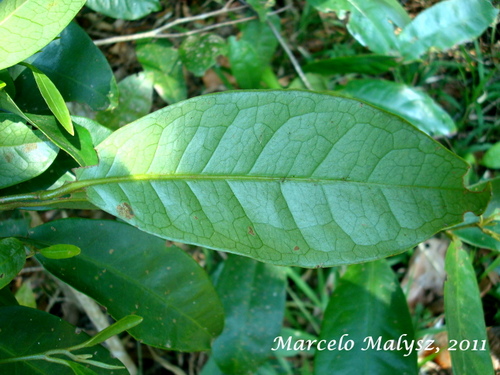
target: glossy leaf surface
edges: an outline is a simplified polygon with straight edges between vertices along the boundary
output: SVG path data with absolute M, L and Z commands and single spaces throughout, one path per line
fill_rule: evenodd
M 214 65 L 215 65 L 217 56 L 225 53 L 226 47 L 225 39 L 215 34 L 206 34 L 204 35 L 193 35 L 186 38 L 179 48 L 179 54 L 182 61 L 188 70 L 192 72 L 197 76 L 203 76 L 206 71 Z
M 161 10 L 160 1 L 158 0 L 88 0 L 86 4 L 87 6 L 95 11 L 113 18 L 128 20 L 135 20 L 143 17 L 153 12 Z
M 401 52 L 402 56 L 409 60 L 416 59 L 432 47 L 442 50 L 449 49 L 455 45 L 475 38 L 482 34 L 485 30 L 495 19 L 498 12 L 488 0 L 447 0 L 434 5 L 420 13 L 408 26 L 404 28 L 399 37 L 401 44 Z
M 84 5 L 87 0 L 56 0 L 52 1 L 32 0 L 6 0 L 0 2 L 0 44 L 2 47 L 0 50 L 0 70 L 13 65 L 27 58 L 35 53 L 54 39 L 70 22 Z
M 462 186 L 462 178 L 467 170 L 467 164 L 432 139 L 398 117 L 352 99 L 308 92 L 287 90 L 223 93 L 199 97 L 167 107 L 115 132 L 97 147 L 100 160 L 99 166 L 77 170 L 77 179 L 90 185 L 86 190 L 90 201 L 99 207 L 144 230 L 166 238 L 246 255 L 270 263 L 311 267 L 351 263 L 380 258 L 404 251 L 442 229 L 462 221 L 464 211 L 482 212 L 489 199 L 490 192 L 471 193 Z
M 457 375 L 476 374 L 490 374 L 494 373 L 488 345 L 485 346 L 487 350 L 474 350 L 473 343 L 477 339 L 482 347 L 482 340 L 487 340 L 486 330 L 482 305 L 475 273 L 467 253 L 462 248 L 460 241 L 453 241 L 447 251 L 445 267 L 447 277 L 444 290 L 446 325 L 448 333 L 448 340 L 456 340 L 460 343 L 463 339 L 469 343 L 470 347 L 460 349 L 459 343 L 456 350 L 450 351 L 452 361 L 453 373 Z
M 75 102 L 86 103 L 94 110 L 104 110 L 111 106 L 115 105 L 118 100 L 117 86 L 110 66 L 105 57 L 84 30 L 73 21 L 64 29 L 59 38 L 55 39 L 40 52 L 35 55 L 32 64 L 45 73 L 58 88 L 66 102 Z M 44 103 L 36 89 L 35 83 L 29 72 L 26 70 L 19 75 L 15 82 L 19 95 L 15 99 L 20 108 L 29 113 L 40 113 L 44 108 Z
M 0 188 L 7 187 L 28 180 L 41 174 L 46 170 L 57 156 L 58 149 L 40 133 L 32 131 L 20 118 L 14 115 L 4 114 L 0 114 Z
M 154 88 L 163 100 L 168 103 L 174 103 L 183 100 L 187 98 L 187 89 L 182 66 L 178 50 L 170 46 L 170 43 L 163 40 L 155 40 L 157 41 L 139 44 L 136 49 L 137 58 L 143 67 L 148 76 L 153 80 Z
M 224 331 L 215 341 L 212 348 L 212 355 L 219 367 L 224 373 L 237 375 L 252 373 L 256 371 L 258 367 L 270 357 L 273 340 L 279 334 L 284 314 L 285 300 L 285 276 L 284 269 L 247 258 L 233 255 L 228 258 L 217 282 L 216 289 L 224 307 L 225 315 L 225 324 Z
M 355 97 L 363 100 L 399 115 L 423 131 L 431 135 L 440 135 L 449 136 L 457 131 L 456 126 L 449 114 L 445 111 L 429 96 L 424 91 L 402 84 L 385 80 L 367 79 L 350 81 L 342 91 Z
M 413 327 L 405 297 L 393 272 L 385 260 L 350 266 L 334 291 L 324 315 L 320 338 L 327 341 L 336 340 L 335 350 L 325 350 L 327 344 L 322 346 L 323 350 L 318 346 L 315 357 L 315 374 L 363 375 L 378 374 L 403 375 L 417 374 L 417 353 L 414 347 L 406 351 L 402 339 L 409 344 L 414 340 Z M 352 347 L 349 346 L 348 340 L 352 340 Z
M 86 333 L 75 334 L 76 327 L 55 316 L 36 309 L 19 306 L 0 307 L 0 359 L 37 354 L 46 351 L 54 349 L 61 349 L 76 345 L 90 338 Z M 4 364 L 0 364 L 0 371 L 5 374 L 62 375 L 74 375 L 73 371 L 66 366 L 41 360 L 34 360 Z M 111 357 L 110 353 L 102 346 L 96 346 L 91 349 L 83 349 L 73 353 L 78 354 L 91 354 L 93 360 L 117 366 L 122 366 L 121 362 Z M 91 370 L 100 375 L 110 375 L 110 370 L 99 368 L 92 365 Z M 113 374 L 118 375 L 128 374 L 127 370 L 113 370 Z
M 142 323 L 129 331 L 135 337 L 150 345 L 162 348 L 186 351 L 204 350 L 209 349 L 212 339 L 222 331 L 223 315 L 222 307 L 207 276 L 191 257 L 176 247 L 166 248 L 164 240 L 144 233 L 126 224 L 110 221 L 76 219 L 56 221 L 34 228 L 29 237 L 47 244 L 69 243 L 81 248 L 81 253 L 77 257 L 61 260 L 51 260 L 38 255 L 37 258 L 47 270 L 65 282 L 106 306 L 108 311 L 116 320 L 128 315 L 139 315 L 145 319 Z M 75 236 L 76 232 L 84 234 Z
M 26 259 L 26 254 L 23 243 L 14 238 L 6 238 L 0 240 L 0 289 L 2 289 L 10 283 L 17 275 L 24 266 Z

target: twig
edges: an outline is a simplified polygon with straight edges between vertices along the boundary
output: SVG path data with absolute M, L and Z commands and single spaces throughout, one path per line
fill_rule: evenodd
M 249 7 L 246 5 L 235 8 L 230 9 L 229 6 L 232 3 L 230 2 L 222 8 L 216 11 L 210 12 L 195 16 L 180 18 L 165 25 L 152 30 L 146 32 L 129 35 L 112 37 L 104 39 L 96 40 L 94 42 L 95 45 L 103 45 L 136 40 L 150 38 L 157 38 L 164 31 L 180 24 L 187 23 L 194 21 L 206 19 L 215 16 L 231 12 L 235 12 Z
M 272 23 L 271 21 L 267 20 L 267 23 L 280 44 L 288 56 L 297 73 L 307 89 L 312 91 L 313 89 L 307 78 L 301 68 L 298 62 L 295 58 L 292 52 L 279 32 Z
M 68 286 L 68 288 L 76 298 L 87 315 L 97 329 L 101 331 L 110 325 L 105 314 L 100 309 L 96 302 L 87 296 Z M 117 336 L 114 336 L 105 341 L 113 355 L 113 356 L 117 358 L 124 364 L 131 375 L 137 374 L 137 369 L 134 363 L 127 353 L 121 341 Z
M 182 23 L 190 22 L 195 20 L 204 19 L 214 15 L 226 13 L 229 11 L 222 8 L 221 10 L 196 16 L 183 18 L 179 19 L 161 27 L 147 32 L 129 35 L 112 37 L 104 39 L 96 40 L 94 42 L 96 46 L 137 40 L 149 38 L 175 38 L 184 37 L 205 32 L 211 30 L 222 27 L 250 21 L 258 18 L 258 16 L 251 16 L 239 19 L 219 23 L 202 28 L 180 33 L 163 33 L 162 31 Z M 269 13 L 269 15 L 274 15 L 283 12 L 290 7 L 286 6 L 275 11 Z M 248 6 L 243 6 L 231 9 L 232 12 L 246 8 Z

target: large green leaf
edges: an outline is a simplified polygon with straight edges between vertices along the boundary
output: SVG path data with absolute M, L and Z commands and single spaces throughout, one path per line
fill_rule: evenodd
M 226 50 L 226 43 L 223 38 L 215 34 L 207 34 L 203 35 L 194 35 L 190 36 L 184 40 L 179 48 L 179 55 L 186 68 L 197 76 L 203 76 L 206 71 L 214 65 L 215 65 L 217 56 L 225 54 Z
M 109 128 L 114 129 L 129 123 L 149 113 L 152 105 L 153 84 L 149 78 L 142 72 L 138 74 L 130 75 L 118 83 L 119 95 L 119 101 L 118 106 L 110 110 L 98 112 L 96 116 L 96 120 Z
M 416 59 L 432 47 L 444 50 L 451 48 L 455 45 L 475 38 L 482 34 L 487 27 L 495 20 L 498 10 L 493 7 L 489 0 L 446 0 L 438 3 L 419 14 L 408 26 L 404 28 L 399 37 L 401 44 L 401 53 L 406 59 L 411 60 Z
M 164 240 L 147 234 L 125 224 L 111 221 L 71 219 L 52 222 L 35 228 L 28 237 L 45 245 L 65 243 L 77 246 L 81 249 L 81 253 L 73 258 L 61 260 L 48 259 L 38 254 L 37 258 L 48 271 L 75 288 L 88 295 L 107 308 L 108 312 L 116 319 L 129 315 L 139 315 L 145 319 L 140 325 L 130 330 L 132 335 L 146 344 L 167 349 L 190 351 L 210 349 L 211 340 L 222 331 L 223 315 L 222 306 L 208 277 L 191 257 L 176 247 L 166 248 Z M 74 233 L 85 233 L 80 236 Z
M 187 98 L 187 89 L 182 66 L 178 50 L 171 47 L 169 43 L 164 40 L 156 40 L 151 42 L 138 44 L 136 51 L 137 57 L 146 72 L 153 79 L 154 88 L 163 100 L 168 103 L 174 103 L 183 100 Z
M 59 38 L 47 45 L 40 53 L 36 54 L 32 64 L 44 72 L 58 88 L 66 101 L 85 103 L 95 110 L 103 110 L 116 104 L 117 98 L 117 88 L 113 73 L 105 57 L 83 29 L 73 21 L 64 29 Z M 41 113 L 45 106 L 41 97 L 36 88 L 35 83 L 29 71 L 25 70 L 16 79 L 15 83 L 19 94 L 16 101 L 20 108 L 27 112 Z
M 58 152 L 57 148 L 41 134 L 33 131 L 15 115 L 5 114 L 0 114 L 0 188 L 7 187 L 28 180 L 41 174 L 49 167 L 56 157 Z
M 116 131 L 96 148 L 101 162 L 96 166 L 77 170 L 78 186 L 89 185 L 86 189 L 89 200 L 96 205 L 145 231 L 167 238 L 245 255 L 270 263 L 310 267 L 352 263 L 385 257 L 408 249 L 446 227 L 461 222 L 465 211 L 483 212 L 491 192 L 473 193 L 463 187 L 462 178 L 469 167 L 464 161 L 400 118 L 366 104 L 344 97 L 292 90 L 276 91 L 267 90 L 250 92 L 240 91 L 214 94 L 195 98 L 167 107 Z
M 325 340 L 322 345 L 318 344 L 315 357 L 315 374 L 368 375 L 372 374 L 403 375 L 418 374 L 416 340 L 414 341 L 413 327 L 405 297 L 394 274 L 385 260 L 380 260 L 375 262 L 350 266 L 334 291 L 325 314 L 321 331 L 320 340 Z M 329 344 L 334 346 L 329 350 L 325 350 Z
M 36 309 L 19 306 L 0 307 L 0 360 L 20 356 L 32 355 L 54 349 L 61 349 L 76 345 L 85 341 L 90 338 L 86 333 L 76 333 L 76 328 L 63 320 L 57 317 Z M 58 375 L 72 375 L 75 373 L 70 368 L 60 364 L 52 363 L 42 360 L 32 360 L 5 364 L 0 364 L 0 370 L 1 374 Z M 74 352 L 74 354 L 92 354 L 91 360 L 98 361 L 116 366 L 122 366 L 121 362 L 114 358 L 104 347 L 99 345 L 91 348 L 86 348 Z M 124 369 L 111 371 L 106 369 L 90 366 L 91 370 L 100 375 L 124 375 L 129 373 Z
M 386 72 L 391 68 L 398 65 L 398 63 L 393 56 L 377 55 L 371 55 L 342 56 L 334 58 L 316 61 L 308 64 L 303 67 L 304 71 L 326 75 L 353 73 L 376 75 Z
M 443 135 L 448 136 L 456 132 L 456 126 L 450 115 L 446 112 L 429 96 L 424 91 L 399 83 L 384 80 L 368 79 L 350 81 L 342 91 L 355 97 L 363 100 L 399 115 L 423 131 L 431 135 Z
M 26 254 L 23 243 L 14 238 L 6 238 L 0 240 L 0 289 L 2 289 L 12 281 L 23 267 L 26 260 Z
M 13 65 L 36 53 L 40 49 L 46 45 L 60 33 L 70 22 L 81 8 L 85 5 L 86 0 L 55 0 L 51 1 L 35 0 L 5 0 L 0 2 L 0 70 Z
M 254 373 L 257 368 L 270 357 L 273 340 L 279 334 L 284 314 L 286 281 L 284 269 L 272 265 L 261 263 L 251 259 L 233 255 L 228 258 L 218 279 L 216 289 L 224 307 L 225 315 L 225 324 L 224 331 L 215 341 L 212 348 L 212 356 L 224 373 L 235 375 Z
M 476 276 L 468 255 L 461 247 L 460 241 L 455 241 L 450 244 L 446 257 L 446 268 L 447 278 L 445 282 L 445 304 L 446 324 L 448 332 L 448 339 L 449 347 L 454 347 L 450 352 L 454 375 L 468 375 L 472 374 L 483 375 L 494 374 L 488 343 L 482 306 Z M 452 345 L 454 340 L 456 345 Z
M 86 4 L 87 6 L 95 11 L 114 18 L 128 20 L 135 20 L 143 17 L 153 12 L 161 10 L 160 1 L 158 0 L 88 0 Z

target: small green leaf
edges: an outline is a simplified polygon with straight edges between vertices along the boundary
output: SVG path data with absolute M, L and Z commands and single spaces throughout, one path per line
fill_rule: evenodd
M 431 135 L 436 135 L 449 136 L 457 131 L 456 125 L 448 113 L 441 108 L 434 100 L 423 91 L 403 84 L 384 80 L 369 79 L 351 80 L 341 92 L 346 93 L 399 115 L 423 131 Z
M 358 55 L 354 56 L 343 56 L 309 63 L 303 67 L 305 72 L 310 72 L 325 75 L 356 73 L 362 74 L 377 75 L 388 71 L 389 69 L 398 65 L 398 63 L 394 57 L 382 55 Z
M 193 72 L 197 76 L 202 77 L 208 69 L 215 65 L 217 56 L 222 55 L 226 53 L 226 43 L 223 38 L 215 34 L 206 34 L 204 35 L 194 35 L 190 36 L 183 41 L 179 48 L 179 55 L 183 63 L 189 71 Z
M 351 265 L 339 282 L 332 295 L 324 316 L 320 337 L 326 343 L 315 352 L 315 374 L 363 375 L 378 374 L 417 374 L 417 352 L 415 348 L 413 326 L 405 297 L 393 272 L 384 259 L 370 263 Z M 325 350 L 328 343 L 332 343 L 335 339 L 334 350 Z
M 70 243 L 81 248 L 81 254 L 77 257 L 60 260 L 50 260 L 39 255 L 35 256 L 45 268 L 60 279 L 99 302 L 117 320 L 128 315 L 138 315 L 144 318 L 142 324 L 130 329 L 129 333 L 146 344 L 172 350 L 192 351 L 209 349 L 212 341 L 222 331 L 223 315 L 222 306 L 205 272 L 189 255 L 175 247 L 166 248 L 164 240 L 141 231 L 126 224 L 113 221 L 97 220 L 70 219 L 55 221 L 32 229 L 29 238 L 48 244 Z M 126 202 L 121 205 L 121 213 L 134 216 L 133 211 L 127 211 L 129 207 Z M 85 236 L 75 236 L 75 233 L 85 233 Z
M 38 87 L 43 97 L 49 108 L 54 115 L 67 132 L 74 136 L 74 130 L 69 111 L 62 96 L 57 88 L 49 78 L 41 71 L 35 67 L 29 64 L 22 64 L 29 68 L 32 72 Z
M 149 113 L 152 105 L 152 100 L 153 88 L 151 80 L 144 73 L 140 73 L 127 77 L 118 83 L 119 97 L 119 105 L 111 110 L 98 112 L 95 119 L 100 123 L 111 129 L 116 129 L 133 121 Z
M 402 252 L 445 228 L 461 222 L 466 211 L 482 213 L 490 197 L 489 187 L 483 192 L 471 192 L 463 186 L 463 178 L 468 168 L 467 164 L 440 144 L 397 116 L 358 101 L 339 96 L 292 90 L 228 92 L 202 96 L 169 106 L 116 131 L 97 147 L 100 163 L 96 166 L 76 170 L 78 185 L 86 185 L 87 198 L 95 205 L 145 231 L 173 240 L 236 253 L 275 264 L 311 267 L 361 262 Z
M 11 66 L 27 58 L 35 53 L 55 38 L 70 22 L 84 5 L 87 0 L 54 0 L 50 1 L 28 0 L 0 1 L 0 39 L 2 47 L 0 50 L 0 70 Z
M 37 308 L 37 304 L 35 295 L 32 288 L 31 283 L 28 279 L 20 287 L 15 294 L 15 297 L 19 304 L 19 305 L 28 307 L 36 309 Z
M 81 251 L 77 246 L 66 244 L 57 244 L 44 248 L 40 250 L 40 254 L 47 258 L 52 259 L 65 259 L 73 257 L 79 255 Z
M 451 48 L 455 45 L 471 40 L 481 35 L 494 20 L 499 11 L 493 7 L 489 0 L 447 0 L 438 3 L 420 13 L 410 24 L 405 27 L 399 36 L 401 44 L 401 53 L 406 60 L 413 60 L 418 58 L 431 48 L 436 48 L 440 50 L 445 50 Z
M 491 147 L 490 147 L 484 155 L 484 156 L 481 163 L 485 166 L 489 168 L 496 169 L 500 169 L 500 142 L 498 142 Z
M 29 180 L 41 174 L 50 167 L 57 155 L 58 149 L 38 131 L 33 131 L 21 121 L 18 116 L 7 114 L 0 114 L 0 188 L 4 188 L 10 186 Z M 3 93 L 4 92 L 0 92 L 0 97 Z
M 171 47 L 169 43 L 164 40 L 156 40 L 151 42 L 138 44 L 136 50 L 137 57 L 147 74 L 152 77 L 154 88 L 163 100 L 170 104 L 183 100 L 187 98 L 187 89 L 182 66 L 178 50 Z
M 463 249 L 460 241 L 456 240 L 449 245 L 446 257 L 445 268 L 447 275 L 444 290 L 446 325 L 448 332 L 448 342 L 450 346 L 456 340 L 456 350 L 450 351 L 452 361 L 453 373 L 459 375 L 479 374 L 483 375 L 494 374 L 489 348 L 482 305 L 475 273 L 468 255 Z
M 278 42 L 269 25 L 265 22 L 261 22 L 258 20 L 255 20 L 245 23 L 241 27 L 241 39 L 240 39 L 253 45 L 257 53 L 258 58 L 261 62 L 263 66 L 268 65 L 271 61 L 274 55 Z M 275 15 L 268 18 L 273 24 L 278 31 L 281 29 L 281 25 L 279 17 Z
M 17 275 L 24 266 L 26 259 L 26 254 L 23 243 L 14 238 L 6 238 L 0 240 L 0 289 L 2 289 L 10 283 Z
M 101 343 L 107 340 L 112 337 L 130 329 L 136 326 L 142 322 L 143 318 L 139 316 L 135 315 L 128 315 L 119 320 L 110 326 L 101 331 L 91 338 L 83 343 L 76 346 L 71 349 L 73 350 L 91 347 Z
M 221 299 L 225 313 L 225 324 L 224 331 L 214 342 L 212 348 L 212 356 L 221 370 L 225 373 L 237 375 L 252 373 L 271 356 L 271 350 L 273 339 L 279 334 L 284 316 L 286 279 L 283 268 L 258 262 L 248 258 L 231 255 L 224 264 L 223 272 L 218 279 L 216 289 Z
M 39 310 L 20 306 L 10 306 L 0 308 L 0 361 L 9 358 L 39 354 L 51 350 L 64 349 L 88 340 L 90 336 L 83 332 L 77 333 L 76 327 L 55 316 Z M 70 368 L 63 365 L 42 360 L 26 360 L 18 362 L 0 364 L 0 371 L 4 374 L 73 375 L 74 371 Z M 85 349 L 74 352 L 73 354 L 92 354 L 92 361 L 108 364 L 122 368 L 121 362 L 111 356 L 110 352 L 99 344 L 90 350 Z M 102 368 L 92 367 L 92 371 L 99 375 L 110 375 L 110 371 Z M 124 369 L 113 370 L 113 375 L 127 375 L 128 371 Z M 35 334 L 39 332 L 44 334 Z
M 113 18 L 127 20 L 134 20 L 139 19 L 153 12 L 161 10 L 160 0 L 122 0 L 118 1 L 112 0 L 88 0 L 86 5 L 93 10 Z

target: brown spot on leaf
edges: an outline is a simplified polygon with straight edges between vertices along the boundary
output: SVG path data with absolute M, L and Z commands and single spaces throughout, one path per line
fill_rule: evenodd
M 24 150 L 25 152 L 29 152 L 34 150 L 38 148 L 38 147 L 37 143 L 29 143 L 24 145 Z
M 120 203 L 117 207 L 118 214 L 122 217 L 126 219 L 131 219 L 135 216 L 131 206 L 126 202 Z
M 295 251 L 297 251 L 301 249 L 297 246 L 296 246 L 292 249 Z
M 8 152 L 8 153 L 5 154 L 4 157 L 8 164 L 9 163 L 11 162 L 13 158 L 13 154 Z
M 196 216 L 193 217 L 195 218 L 193 219 L 198 220 L 198 217 Z
M 248 229 L 248 234 L 254 236 L 255 236 L 255 233 L 252 227 L 249 226 Z

